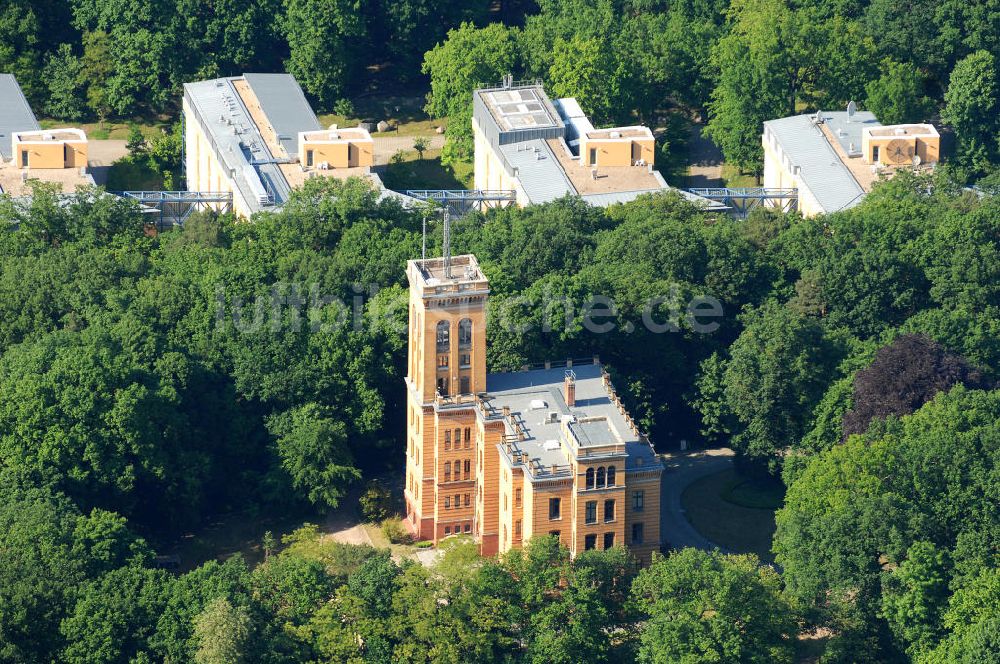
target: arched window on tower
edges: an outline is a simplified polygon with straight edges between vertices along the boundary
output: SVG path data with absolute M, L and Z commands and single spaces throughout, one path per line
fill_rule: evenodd
M 436 339 L 438 352 L 446 352 L 450 350 L 450 326 L 448 321 L 439 321 L 436 330 Z
M 605 467 L 598 467 L 596 474 L 596 487 L 601 488 L 605 487 Z
M 586 472 L 586 489 L 593 489 L 594 487 L 595 474 L 593 468 L 588 468 Z
M 615 466 L 609 466 L 607 470 L 607 486 L 611 487 L 615 486 L 616 482 L 616 470 Z
M 459 348 L 467 348 L 471 346 L 472 340 L 472 323 L 471 319 L 465 318 L 460 321 L 458 329 L 459 341 Z

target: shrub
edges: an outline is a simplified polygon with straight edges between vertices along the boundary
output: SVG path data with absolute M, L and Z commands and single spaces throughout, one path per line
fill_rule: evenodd
M 396 518 L 386 518 L 381 525 L 381 530 L 390 543 L 395 544 L 408 544 L 414 540 L 400 520 Z
M 337 115 L 347 118 L 352 118 L 355 114 L 355 109 L 350 99 L 342 98 L 335 103 L 333 107 L 333 112 Z
M 376 481 L 370 481 L 366 487 L 359 500 L 360 507 L 363 518 L 368 522 L 373 523 L 381 522 L 390 516 L 392 507 L 392 497 L 391 492 L 380 483 Z

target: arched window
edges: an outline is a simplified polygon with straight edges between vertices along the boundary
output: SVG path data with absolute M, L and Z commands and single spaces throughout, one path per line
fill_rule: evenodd
M 451 462 L 445 462 L 444 469 L 445 481 L 451 481 Z
M 465 348 L 471 346 L 472 338 L 472 323 L 471 319 L 465 318 L 460 321 L 458 329 L 459 341 L 459 348 Z
M 450 342 L 450 326 L 448 321 L 439 321 L 437 325 L 436 332 L 437 348 L 439 352 L 449 350 Z
M 594 468 L 588 468 L 586 472 L 586 489 L 594 489 Z
M 616 485 L 616 470 L 615 466 L 609 466 L 607 470 L 607 486 L 611 487 Z
M 598 467 L 596 474 L 596 488 L 603 488 L 605 485 L 605 471 L 604 467 Z

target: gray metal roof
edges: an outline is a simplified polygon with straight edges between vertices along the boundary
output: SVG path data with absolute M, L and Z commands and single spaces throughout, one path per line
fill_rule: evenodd
M 565 368 L 542 369 L 530 371 L 488 374 L 487 379 L 487 399 L 492 407 L 498 410 L 507 405 L 521 419 L 527 438 L 518 442 L 518 447 L 543 466 L 564 465 L 569 461 L 563 448 L 545 444 L 562 438 L 561 422 L 547 421 L 547 414 L 556 410 L 560 415 L 576 417 L 574 433 L 586 435 L 581 441 L 583 446 L 608 444 L 610 436 L 617 434 L 626 445 L 626 468 L 630 469 L 639 465 L 649 468 L 655 465 L 656 455 L 648 444 L 639 440 L 611 398 L 603 383 L 601 366 L 597 364 L 573 366 L 576 377 L 576 403 L 572 408 L 566 404 L 563 394 Z M 578 422 L 584 418 L 605 418 L 604 422 Z M 539 402 L 544 402 L 544 407 L 536 408 Z
M 0 73 L 0 154 L 4 160 L 10 160 L 12 156 L 12 133 L 19 131 L 27 131 L 41 129 L 19 85 L 13 75 Z
M 764 122 L 765 134 L 771 133 L 793 166 L 800 169 L 799 177 L 816 199 L 820 206 L 828 213 L 851 207 L 860 201 L 865 192 L 835 151 L 819 127 L 813 123 L 813 114 L 803 114 Z M 861 111 L 857 113 L 852 122 L 848 122 L 846 112 L 831 112 L 823 111 L 823 115 L 835 135 L 841 127 L 845 133 L 844 137 L 837 136 L 846 153 L 853 141 L 860 151 L 862 127 L 880 125 L 872 113 Z
M 250 73 L 243 76 L 259 101 L 261 107 L 278 136 L 279 142 L 290 157 L 298 157 L 298 132 L 313 131 L 321 129 L 319 121 L 305 97 L 304 93 L 294 77 L 288 74 L 270 74 Z
M 824 122 L 830 129 L 845 153 L 852 156 L 861 154 L 863 128 L 881 126 L 875 115 L 869 111 L 857 111 L 850 119 L 846 112 L 835 112 L 823 111 Z
M 518 179 L 531 204 L 538 204 L 548 202 L 569 194 L 573 195 L 577 193 L 545 140 L 536 139 L 517 143 L 499 145 L 499 151 L 504 157 L 510 167 L 517 169 Z
M 184 84 L 184 92 L 187 100 L 222 165 L 232 174 L 233 181 L 253 212 L 263 208 L 259 197 L 270 195 L 278 205 L 284 203 L 290 192 L 288 184 L 277 165 L 272 163 L 255 164 L 251 161 L 268 161 L 273 158 L 262 136 L 250 116 L 232 82 L 234 78 L 226 78 Z
M 643 195 L 650 194 L 659 195 L 673 192 L 690 202 L 698 205 L 706 210 L 726 210 L 726 206 L 716 201 L 698 195 L 685 190 L 674 188 L 664 184 L 664 188 L 644 190 L 591 194 L 580 196 L 584 201 L 595 207 L 606 207 L 614 204 L 630 202 Z

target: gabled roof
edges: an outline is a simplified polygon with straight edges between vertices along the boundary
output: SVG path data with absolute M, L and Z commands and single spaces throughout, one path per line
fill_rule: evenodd
M 321 129 L 318 119 L 305 97 L 304 93 L 295 78 L 288 74 L 247 73 L 242 76 L 253 91 L 275 132 L 282 147 L 289 156 L 294 157 L 298 156 L 298 132 L 315 131 Z
M 765 138 L 773 137 L 788 160 L 791 172 L 798 168 L 800 180 L 808 189 L 825 212 L 830 213 L 851 207 L 860 201 L 865 192 L 828 140 L 819 126 L 814 123 L 814 115 L 804 114 L 764 122 Z M 849 123 L 846 112 L 824 112 L 825 121 L 838 129 L 843 128 L 845 135 L 836 134 L 846 153 L 852 143 L 860 150 L 862 127 L 879 125 L 871 112 L 859 111 Z
M 0 155 L 5 161 L 12 159 L 12 133 L 19 131 L 40 130 L 39 125 L 19 85 L 13 75 L 0 73 Z

